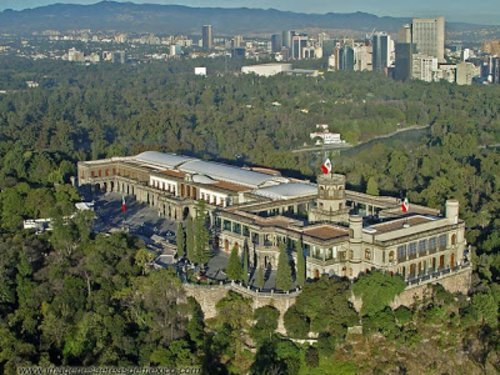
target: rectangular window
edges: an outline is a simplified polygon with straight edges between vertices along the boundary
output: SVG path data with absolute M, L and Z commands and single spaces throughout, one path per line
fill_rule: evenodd
M 446 249 L 447 245 L 447 235 L 445 234 L 439 236 L 439 249 L 442 250 Z
M 406 260 L 406 245 L 399 245 L 397 249 L 398 257 L 398 261 L 402 261 Z
M 234 223 L 233 228 L 233 232 L 237 234 L 241 234 L 241 225 L 238 223 Z
M 408 246 L 408 254 L 410 258 L 411 259 L 412 259 L 416 258 L 417 250 L 417 243 L 415 242 L 411 242 Z
M 437 245 L 436 241 L 436 237 L 431 237 L 433 238 L 430 238 L 428 243 L 429 247 L 429 251 L 430 253 L 434 253 L 436 251 Z
M 249 237 L 249 230 L 248 226 L 243 226 L 243 235 L 247 237 Z
M 332 259 L 332 250 L 331 248 L 327 248 L 326 251 L 325 256 L 325 260 L 329 260 Z
M 225 220 L 223 222 L 223 230 L 227 231 L 231 231 L 231 221 Z
M 418 246 L 418 251 L 420 256 L 422 256 L 426 254 L 427 246 L 427 241 L 425 238 L 424 240 L 420 240 Z

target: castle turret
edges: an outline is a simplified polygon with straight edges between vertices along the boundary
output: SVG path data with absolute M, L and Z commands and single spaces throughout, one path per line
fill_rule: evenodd
M 309 219 L 311 221 L 347 222 L 348 218 L 348 208 L 346 207 L 345 192 L 345 175 L 333 174 L 329 173 L 318 176 L 317 182 L 318 184 L 318 195 L 316 201 L 316 207 L 310 212 Z
M 459 201 L 457 200 L 447 200 L 446 203 L 446 217 L 449 221 L 452 224 L 456 224 L 458 223 L 459 215 Z

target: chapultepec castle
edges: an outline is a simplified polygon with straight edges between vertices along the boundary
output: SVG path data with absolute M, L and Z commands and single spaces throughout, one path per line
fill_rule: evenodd
M 466 274 L 470 277 L 471 267 L 466 258 L 465 224 L 459 217 L 459 203 L 455 200 L 448 200 L 443 214 L 434 209 L 413 204 L 403 213 L 400 199 L 384 196 L 373 196 L 345 189 L 345 176 L 329 172 L 318 176 L 317 184 L 282 176 L 278 171 L 262 168 L 242 168 L 185 156 L 150 151 L 134 156 L 83 162 L 78 163 L 78 180 L 80 185 L 89 184 L 103 190 L 134 196 L 137 201 L 146 203 L 158 209 L 160 215 L 173 220 L 184 220 L 189 215 L 194 215 L 197 201 L 204 199 L 219 249 L 228 253 L 235 246 L 239 249 L 248 248 L 251 266 L 276 269 L 278 262 L 280 245 L 285 244 L 295 261 L 294 243 L 301 241 L 306 259 L 306 277 L 317 278 L 323 274 L 354 278 L 366 270 L 378 269 L 403 276 L 409 285 L 434 282 Z

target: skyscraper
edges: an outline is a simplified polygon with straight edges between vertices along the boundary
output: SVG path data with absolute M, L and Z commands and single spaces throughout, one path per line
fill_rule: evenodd
M 395 66 L 394 77 L 397 80 L 405 81 L 410 79 L 412 75 L 412 66 L 414 50 L 414 47 L 412 43 L 397 43 L 395 47 L 395 58 L 396 62 Z
M 273 34 L 271 37 L 272 53 L 280 52 L 282 48 L 282 35 L 278 34 Z
M 282 32 L 282 46 L 291 49 L 292 45 L 292 38 L 295 34 L 295 31 L 289 30 L 287 30 Z
M 303 57 L 303 49 L 307 47 L 308 40 L 308 36 L 304 34 L 300 34 L 302 35 L 296 35 L 292 37 L 291 58 L 295 60 L 301 60 Z
M 384 72 L 386 68 L 390 65 L 390 50 L 391 40 L 390 36 L 385 33 L 375 33 L 372 38 L 372 70 L 375 71 Z
M 213 48 L 213 32 L 212 25 L 204 25 L 202 29 L 202 41 L 203 49 L 209 50 Z
M 445 21 L 444 17 L 437 17 L 435 18 L 416 18 L 412 20 L 411 35 L 413 43 L 418 53 L 434 57 L 438 59 L 438 62 L 442 63 L 446 61 L 444 57 L 445 26 Z
M 346 44 L 340 49 L 339 58 L 339 69 L 341 70 L 345 70 L 350 71 L 354 70 L 354 50 L 351 46 Z

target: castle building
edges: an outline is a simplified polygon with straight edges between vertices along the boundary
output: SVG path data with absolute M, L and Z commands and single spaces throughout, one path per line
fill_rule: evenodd
M 408 212 L 402 213 L 400 198 L 373 196 L 345 189 L 345 176 L 337 174 L 319 175 L 317 184 L 283 176 L 279 172 L 265 168 L 242 168 L 180 155 L 148 151 L 132 157 L 119 157 L 78 163 L 78 180 L 80 186 L 89 185 L 97 189 L 129 195 L 158 209 L 159 214 L 172 220 L 181 221 L 194 214 L 197 201 L 204 199 L 215 236 L 215 242 L 221 251 L 230 252 L 234 246 L 241 252 L 245 248 L 249 250 L 251 266 L 275 269 L 278 265 L 280 246 L 284 244 L 289 251 L 291 261 L 296 264 L 295 243 L 299 243 L 305 249 L 307 278 L 315 279 L 323 274 L 355 278 L 361 273 L 374 269 L 402 275 L 408 284 L 433 282 L 440 279 L 471 272 L 471 267 L 466 258 L 465 224 L 459 217 L 459 201 L 447 200 L 444 215 L 432 208 L 411 204 Z

